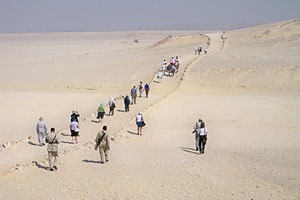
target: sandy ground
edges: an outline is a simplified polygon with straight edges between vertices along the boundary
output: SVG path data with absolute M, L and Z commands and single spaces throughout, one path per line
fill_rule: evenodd
M 106 117 L 104 121 L 108 126 L 113 138 L 109 162 L 103 165 L 99 164 L 99 153 L 93 150 L 93 141 L 102 124 L 92 122 L 93 116 L 87 114 L 93 112 L 93 108 L 82 108 L 82 112 L 87 112 L 81 123 L 81 135 L 79 145 L 68 144 L 71 140 L 66 129 L 61 125 L 60 136 L 63 142 L 60 146 L 59 169 L 55 172 L 49 172 L 45 147 L 36 146 L 36 138 L 28 142 L 23 141 L 1 150 L 1 176 L 0 187 L 1 199 L 160 199 L 300 199 L 299 152 L 299 121 L 300 117 L 299 74 L 299 21 L 290 21 L 224 33 L 207 34 L 210 39 L 209 54 L 204 56 L 193 56 L 193 47 L 200 42 L 205 46 L 208 37 L 192 36 L 168 39 L 149 48 L 154 40 L 132 51 L 136 53 L 135 60 L 148 59 L 158 63 L 156 68 L 143 63 L 143 68 L 147 68 L 147 73 L 136 67 L 139 77 L 128 83 L 115 71 L 116 79 L 125 82 L 114 91 L 126 93 L 132 84 L 137 82 L 141 76 L 150 82 L 155 71 L 160 65 L 162 59 L 173 54 L 180 56 L 181 68 L 174 78 L 164 77 L 162 83 L 151 82 L 150 98 L 139 98 L 137 105 L 132 106 L 130 113 L 122 113 L 123 105 L 119 100 L 117 104 L 119 110 L 114 117 Z M 195 150 L 192 128 L 199 116 L 204 119 L 209 131 L 207 148 L 205 155 L 199 155 Z M 97 105 L 99 96 L 100 100 L 114 94 L 103 88 L 90 92 L 81 92 L 78 98 L 78 106 L 87 103 Z M 61 88 L 53 89 L 50 84 L 44 97 L 57 95 L 59 99 L 66 99 L 61 102 L 53 102 L 54 107 L 59 104 L 61 109 L 70 106 L 66 103 L 71 95 L 78 95 L 78 91 L 70 94 L 67 89 Z M 142 111 L 147 124 L 143 132 L 143 136 L 137 136 L 134 118 L 138 111 Z M 23 88 L 22 95 L 41 95 L 39 90 L 32 86 Z M 58 119 L 65 123 L 69 120 L 68 115 L 59 115 Z M 35 103 L 48 105 L 52 102 L 39 102 L 40 96 L 36 96 Z M 55 116 L 55 111 L 48 107 L 44 113 L 52 112 Z M 125 49 L 119 53 L 130 54 L 131 50 Z M 264 32 L 271 32 L 271 35 L 260 37 Z M 102 62 L 112 62 L 109 57 Z M 132 69 L 126 68 L 131 75 Z M 7 86 L 4 94 L 9 93 Z M 27 104 L 29 109 L 34 105 Z M 236 38 L 242 38 L 243 43 Z M 50 124 L 56 124 L 54 119 Z

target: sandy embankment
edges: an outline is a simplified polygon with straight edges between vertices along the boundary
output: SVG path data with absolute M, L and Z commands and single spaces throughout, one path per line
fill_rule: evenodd
M 175 78 L 165 78 L 160 85 L 152 83 L 151 99 L 139 99 L 139 103 L 129 114 L 119 113 L 113 118 L 107 119 L 106 123 L 113 128 L 125 122 L 118 131 L 112 146 L 110 163 L 99 165 L 97 152 L 92 151 L 93 143 L 87 142 L 93 140 L 100 125 L 88 121 L 83 122 L 83 130 L 85 134 L 82 138 L 81 143 L 70 150 L 61 152 L 59 170 L 53 173 L 46 170 L 47 162 L 41 162 L 2 176 L 0 184 L 0 193 L 7 193 L 11 198 L 36 199 L 44 198 L 69 199 L 79 198 L 88 199 L 239 199 L 300 199 L 299 154 L 300 107 L 299 86 L 299 59 L 296 55 L 299 50 L 299 21 L 284 22 L 225 33 L 225 46 L 222 41 L 222 33 L 210 34 L 211 42 L 208 55 L 199 58 L 190 54 L 194 46 L 181 49 L 184 53 L 183 65 L 187 72 L 182 68 Z M 200 156 L 193 151 L 194 142 L 191 130 L 195 121 L 200 116 L 204 118 L 209 130 L 209 137 L 206 153 Z M 136 129 L 133 118 L 136 112 L 143 109 L 147 125 L 142 137 L 134 135 Z M 164 50 L 171 51 L 165 43 L 165 47 L 157 46 L 149 57 Z M 270 30 L 274 36 L 261 38 L 263 32 Z M 30 146 L 28 151 L 39 148 Z M 172 40 L 169 45 L 174 49 Z M 241 38 L 244 43 L 234 38 Z M 282 32 L 289 34 L 283 37 Z M 173 93 L 179 83 L 179 88 Z M 64 141 L 69 137 L 63 137 Z

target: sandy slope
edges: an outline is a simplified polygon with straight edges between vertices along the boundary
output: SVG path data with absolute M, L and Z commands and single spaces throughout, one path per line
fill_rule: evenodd
M 34 127 L 38 118 L 42 115 L 49 126 L 55 125 L 59 130 L 68 125 L 71 111 L 77 109 L 83 117 L 95 111 L 100 102 L 107 103 L 110 96 L 118 97 L 129 92 L 130 88 L 141 80 L 148 83 L 152 78 L 154 73 L 161 67 L 163 59 L 168 59 L 172 56 L 178 55 L 183 59 L 195 45 L 206 39 L 206 37 L 190 36 L 189 43 L 170 48 L 147 48 L 158 40 L 170 34 L 169 32 L 122 32 L 118 33 L 67 33 L 11 35 L 0 35 L 1 44 L 0 51 L 0 99 L 2 103 L 0 107 L 0 113 L 8 113 L 0 122 L 1 129 L 0 134 L 0 143 L 26 138 L 30 136 L 36 136 Z M 191 34 L 194 32 L 176 32 L 172 35 Z M 140 39 L 139 43 L 133 44 L 133 38 Z M 182 40 L 177 37 L 178 43 Z
M 0 152 L 2 157 L 1 170 L 0 193 L 6 195 L 10 199 L 130 199 L 300 199 L 299 154 L 299 121 L 300 117 L 298 68 L 299 64 L 297 53 L 299 46 L 298 40 L 291 41 L 278 39 L 278 44 L 273 40 L 251 43 L 247 33 L 253 32 L 257 29 L 270 29 L 274 34 L 287 23 L 293 31 L 290 35 L 299 35 L 297 21 L 277 23 L 238 31 L 239 37 L 250 41 L 246 44 L 238 43 L 227 47 L 223 45 L 223 38 L 237 32 L 209 34 L 210 40 L 209 55 L 199 57 L 192 55 L 193 46 L 189 37 L 184 38 L 187 47 L 177 46 L 180 42 L 167 39 L 162 44 L 149 49 L 147 56 L 154 58 L 157 53 L 164 55 L 173 50 L 182 51 L 182 65 L 179 73 L 173 78 L 164 78 L 162 84 L 152 83 L 150 99 L 138 99 L 138 105 L 132 107 L 130 113 L 117 112 L 115 117 L 107 117 L 105 121 L 114 137 L 110 162 L 104 165 L 98 164 L 99 156 L 93 149 L 93 140 L 101 125 L 91 122 L 91 117 L 82 122 L 82 134 L 79 145 L 72 145 L 65 143 L 61 145 L 59 171 L 51 173 L 47 169 L 47 162 L 45 162 L 45 149 L 23 143 L 18 144 L 7 150 Z M 208 146 L 205 155 L 198 155 L 194 150 L 194 141 L 192 128 L 199 115 L 205 119 L 209 132 Z M 133 119 L 136 113 L 142 110 L 147 124 L 142 137 L 135 135 L 136 127 Z M 3 173 L 17 163 L 29 164 L 11 173 Z M 69 142 L 70 138 L 62 134 L 62 141 Z M 285 47 L 284 51 L 280 48 L 274 49 L 275 44 Z M 287 77 L 282 75 L 282 71 L 292 74 Z M 252 70 L 260 70 L 254 76 Z M 208 42 L 204 36 L 202 43 Z M 285 67 L 294 65 L 292 69 Z M 31 160 L 38 161 L 30 164 Z

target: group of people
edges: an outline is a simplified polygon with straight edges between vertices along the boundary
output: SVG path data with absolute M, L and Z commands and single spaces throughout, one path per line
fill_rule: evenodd
M 205 147 L 207 140 L 207 136 L 208 132 L 204 122 L 200 117 L 198 121 L 194 126 L 194 130 L 193 132 L 195 135 L 195 139 L 196 151 L 199 151 L 199 154 L 204 154 Z
M 201 55 L 202 49 L 203 51 L 206 55 L 208 51 L 207 48 L 205 48 L 203 49 L 201 45 L 200 45 L 196 47 L 195 50 L 195 55 L 198 55 L 196 54 Z
M 57 161 L 58 151 L 58 145 L 60 142 L 59 136 L 55 133 L 55 128 L 52 127 L 49 134 L 48 131 L 46 124 L 43 119 L 44 118 L 40 117 L 38 122 L 36 126 L 36 129 L 38 137 L 39 145 L 44 147 L 45 143 L 48 143 L 47 149 L 48 153 L 48 158 L 50 169 L 50 171 L 54 171 L 54 169 L 57 170 L 56 161 Z
M 166 60 L 163 61 L 162 69 L 158 72 L 157 76 L 159 84 L 160 83 L 162 78 L 163 78 L 164 74 L 165 76 L 167 71 L 169 77 L 170 76 L 174 76 L 177 71 L 178 71 L 179 67 L 179 61 L 178 56 L 174 56 L 173 58 L 172 56 L 169 62 L 169 63 L 168 65 Z
M 55 128 L 51 128 L 49 133 L 48 133 L 46 124 L 41 116 L 36 126 L 36 130 L 38 135 L 39 146 L 44 146 L 47 142 L 49 147 L 47 147 L 50 170 L 51 171 L 57 170 L 56 162 L 56 158 L 58 155 L 58 145 L 60 142 L 59 136 L 55 132 Z M 95 146 L 95 150 L 99 149 L 101 163 L 108 162 L 108 152 L 110 149 L 110 136 L 107 130 L 107 126 L 103 126 L 101 131 L 98 132 L 95 140 L 96 144 Z M 199 151 L 199 154 L 204 154 L 205 147 L 207 139 L 207 129 L 203 120 L 200 118 L 196 123 L 194 127 L 196 149 L 194 150 Z M 145 86 L 141 80 L 137 87 L 134 85 L 130 91 L 131 101 L 128 95 L 124 96 L 125 112 L 129 112 L 129 105 L 136 104 L 137 96 L 142 97 L 144 90 L 146 94 L 146 98 L 148 98 L 150 87 L 146 82 Z M 78 118 L 80 115 L 77 110 L 73 110 L 71 116 L 71 123 L 69 127 L 70 129 L 73 144 L 78 143 L 79 129 L 79 122 Z M 146 125 L 143 116 L 141 112 L 139 112 L 135 120 L 136 122 L 138 135 L 142 135 L 142 128 Z M 116 107 L 116 103 L 113 97 L 110 97 L 108 104 L 109 108 L 109 114 L 107 115 L 114 116 L 114 110 Z M 101 123 L 105 114 L 104 104 L 102 102 L 98 108 L 97 118 Z M 159 83 L 165 71 L 167 66 L 166 60 L 164 60 L 162 71 L 159 73 L 163 73 L 159 78 Z M 178 56 L 171 58 L 174 67 L 178 60 Z M 172 72 L 174 76 L 175 71 L 172 71 Z

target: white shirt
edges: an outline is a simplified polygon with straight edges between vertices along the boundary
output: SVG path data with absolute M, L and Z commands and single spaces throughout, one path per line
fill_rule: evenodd
M 46 125 L 44 121 L 39 121 L 37 124 L 36 129 L 39 134 L 46 134 L 47 133 L 47 129 Z
M 114 99 L 110 99 L 109 102 L 109 106 L 111 107 L 114 103 Z
M 162 72 L 158 72 L 158 78 L 162 78 L 163 77 L 163 73 Z
M 136 120 L 137 118 L 137 122 L 142 122 L 143 120 L 142 119 L 142 115 L 137 115 Z
M 75 121 L 74 120 L 71 124 L 71 130 L 75 131 L 78 127 L 79 125 L 79 123 Z
M 207 128 L 206 127 L 204 128 L 200 128 L 200 136 L 208 135 L 207 134 Z

